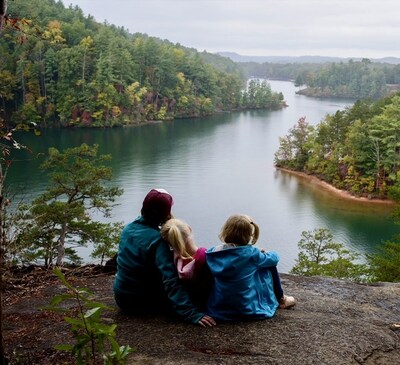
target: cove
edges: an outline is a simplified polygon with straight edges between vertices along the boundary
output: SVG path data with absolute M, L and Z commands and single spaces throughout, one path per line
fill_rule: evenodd
M 47 177 L 38 170 L 39 161 L 31 158 L 53 146 L 61 150 L 83 144 L 99 144 L 100 153 L 112 154 L 113 183 L 125 190 L 113 212 L 112 220 L 127 223 L 139 215 L 143 197 L 152 187 L 162 187 L 173 195 L 175 202 L 173 209 L 174 215 L 185 220 L 192 226 L 197 243 L 201 246 L 210 247 L 219 243 L 218 234 L 222 225 L 231 214 L 240 213 L 248 214 L 259 224 L 261 231 L 258 247 L 278 251 L 281 257 L 279 271 L 288 272 L 293 265 L 298 253 L 297 246 L 302 231 L 317 228 L 328 228 L 333 232 L 335 240 L 360 254 L 373 253 L 378 245 L 398 232 L 398 228 L 390 219 L 391 207 L 344 200 L 297 177 L 275 169 L 273 165 L 274 154 L 279 145 L 279 137 L 285 135 L 303 116 L 311 124 L 317 124 L 325 115 L 352 105 L 350 101 L 334 99 L 317 99 L 295 94 L 296 89 L 292 83 L 283 81 L 269 81 L 273 90 L 283 93 L 289 107 L 275 111 L 255 111 L 224 113 L 201 119 L 185 119 L 128 128 L 106 129 L 80 129 L 44 130 L 42 137 L 25 134 L 19 136 L 20 141 L 30 147 L 33 152 L 28 156 L 21 156 L 13 163 L 8 180 L 11 189 L 17 193 L 15 201 L 22 199 L 26 201 L 43 191 L 47 183 Z M 80 254 L 89 262 L 90 249 L 81 249 Z

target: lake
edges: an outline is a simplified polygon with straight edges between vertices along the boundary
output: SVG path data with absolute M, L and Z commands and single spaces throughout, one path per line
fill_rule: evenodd
M 289 129 L 295 125 L 300 117 L 305 117 L 310 124 L 316 124 L 327 114 L 351 106 L 351 102 L 345 100 L 309 98 L 295 94 L 296 89 L 292 83 L 283 81 L 270 81 L 272 89 L 283 93 L 289 107 L 276 111 L 256 111 L 224 113 L 202 119 L 185 119 L 129 128 L 44 130 L 41 138 L 25 134 L 18 138 L 32 149 L 33 155 L 45 151 L 52 145 L 60 150 L 85 143 L 100 145 L 100 153 L 109 153 L 113 156 L 112 163 L 115 185 L 123 188 L 124 192 L 113 211 L 112 220 L 127 223 L 138 216 L 144 196 L 153 187 L 164 188 L 173 195 L 175 203 L 173 209 L 174 215 L 185 220 L 192 226 L 197 243 L 202 246 L 210 247 L 219 243 L 218 234 L 222 225 L 231 214 L 242 213 L 250 215 L 260 227 L 259 247 L 277 251 L 281 257 L 279 271 L 288 272 L 293 265 L 298 253 L 297 245 L 302 231 L 317 228 L 327 228 L 331 230 L 336 241 L 361 254 L 372 253 L 381 242 L 390 238 L 399 230 L 390 218 L 390 207 L 344 200 L 299 178 L 275 169 L 273 164 L 274 154 L 279 145 L 279 137 L 287 134 Z M 13 164 L 8 181 L 18 194 L 18 199 L 22 197 L 27 200 L 43 191 L 47 183 L 46 177 L 37 168 L 39 162 L 23 159 Z M 81 253 L 88 262 L 90 249 L 82 249 Z

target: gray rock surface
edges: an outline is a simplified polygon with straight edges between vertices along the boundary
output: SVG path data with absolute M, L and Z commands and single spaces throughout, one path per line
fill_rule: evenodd
M 278 311 L 272 319 L 250 322 L 224 323 L 210 329 L 163 317 L 128 317 L 117 311 L 108 313 L 105 321 L 117 323 L 118 342 L 122 345 L 128 345 L 137 349 L 129 358 L 128 364 L 153 365 L 249 364 L 278 365 L 330 365 L 359 364 L 396 365 L 400 363 L 400 284 L 379 283 L 373 286 L 320 277 L 304 277 L 282 274 L 282 283 L 286 294 L 295 296 L 298 302 L 294 309 Z M 69 329 L 62 319 L 57 320 L 38 309 L 53 296 L 62 292 L 65 288 L 58 283 L 45 287 L 37 296 L 24 298 L 6 307 L 6 334 L 9 351 L 33 351 L 31 344 L 45 354 L 51 354 L 53 346 L 68 339 Z M 113 275 L 101 275 L 87 278 L 76 284 L 83 285 L 96 294 L 97 299 L 115 307 L 112 290 Z M 55 363 L 46 355 L 47 363 Z
M 362 285 L 345 281 L 316 277 L 301 277 L 289 275 L 282 275 L 282 283 L 286 294 L 295 296 L 299 303 L 293 310 L 278 310 L 274 318 L 262 321 L 229 323 L 206 329 L 161 318 L 129 318 L 117 314 L 120 333 L 120 343 L 129 343 L 138 349 L 131 358 L 131 364 L 179 364 L 186 365 L 197 364 L 268 364 L 281 365 L 295 364 L 300 365 L 383 364 L 400 364 L 400 317 L 400 284 Z

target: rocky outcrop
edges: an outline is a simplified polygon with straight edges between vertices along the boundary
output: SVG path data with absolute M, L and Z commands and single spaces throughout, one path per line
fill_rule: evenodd
M 129 344 L 137 350 L 129 357 L 129 364 L 173 365 L 228 364 L 320 365 L 363 364 L 400 364 L 400 284 L 381 283 L 374 285 L 367 285 L 320 277 L 302 277 L 282 274 L 282 282 L 285 292 L 296 297 L 298 303 L 293 310 L 278 310 L 274 318 L 267 320 L 252 322 L 240 322 L 219 324 L 215 327 L 206 329 L 164 317 L 128 317 L 115 310 L 106 320 L 118 323 L 118 339 L 120 344 Z M 97 294 L 97 298 L 113 306 L 112 287 L 113 276 L 102 276 L 85 279 L 84 285 Z M 19 313 L 27 311 L 33 315 L 37 312 L 35 298 L 31 298 L 6 307 L 6 320 L 11 319 L 8 325 L 8 335 L 12 335 L 12 330 L 16 331 L 16 324 L 12 320 Z M 47 317 L 43 327 L 37 322 L 34 336 L 39 347 L 51 347 L 56 340 L 49 329 Z M 52 332 L 65 337 L 67 329 L 61 321 L 53 324 Z M 12 341 L 8 341 L 8 346 L 18 346 Z M 47 287 L 44 293 L 51 294 L 51 288 Z M 58 284 L 57 292 L 63 289 Z M 19 345 L 24 347 L 22 338 Z

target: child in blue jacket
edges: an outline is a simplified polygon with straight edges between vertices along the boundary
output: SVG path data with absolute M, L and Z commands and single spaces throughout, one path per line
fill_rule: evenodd
M 227 321 L 232 320 L 271 318 L 278 308 L 292 308 L 296 303 L 294 298 L 283 294 L 277 269 L 279 258 L 276 252 L 267 252 L 252 246 L 257 242 L 259 235 L 259 227 L 248 215 L 233 215 L 226 222 L 222 228 L 220 238 L 224 243 L 208 250 L 206 254 L 207 263 L 215 280 L 214 287 L 208 301 L 208 314 L 215 319 Z

